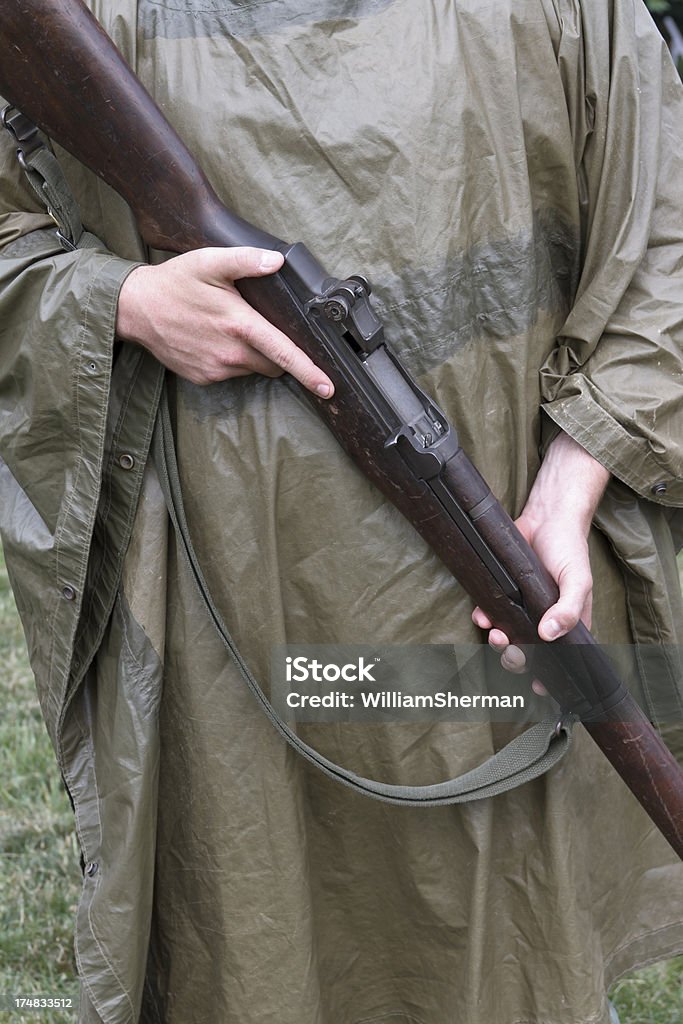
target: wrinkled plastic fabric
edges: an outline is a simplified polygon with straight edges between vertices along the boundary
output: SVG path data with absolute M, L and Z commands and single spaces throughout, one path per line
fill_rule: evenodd
M 122 200 L 70 158 L 59 154 L 98 248 L 64 254 L 45 215 L 25 188 L 10 143 L 3 139 L 0 283 L 0 453 L 3 458 L 0 527 L 46 721 L 72 799 L 86 870 L 75 930 L 85 1021 L 355 1024 L 387 1020 L 426 1024 L 608 1024 L 605 985 L 632 966 L 683 951 L 683 869 L 625 787 L 580 729 L 571 756 L 544 778 L 495 799 L 456 808 L 410 809 L 377 804 L 336 785 L 296 757 L 259 712 L 206 617 L 172 533 L 149 449 L 160 380 L 157 364 L 132 346 L 113 347 L 116 300 L 124 278 L 146 254 Z M 681 644 L 683 616 L 674 555 L 674 515 L 683 501 L 681 406 L 683 300 L 683 97 L 663 45 L 639 2 L 363 0 L 339 3 L 96 0 L 91 7 L 195 153 L 224 202 L 279 237 L 304 241 L 331 273 L 368 275 L 392 345 L 458 427 L 463 446 L 513 515 L 522 507 L 544 446 L 560 427 L 575 437 L 615 474 L 591 540 L 596 587 L 593 631 L 605 643 Z M 466 597 L 407 524 L 356 471 L 290 384 L 254 377 L 202 388 L 178 381 L 171 396 L 188 522 L 214 598 L 257 679 L 266 682 L 272 645 L 282 643 L 445 643 L 477 640 Z M 366 776 L 401 783 L 432 783 L 474 767 L 505 742 L 512 728 L 437 722 L 424 725 L 308 725 L 301 731 L 328 756 Z M 679 667 L 671 665 L 672 693 L 680 686 Z

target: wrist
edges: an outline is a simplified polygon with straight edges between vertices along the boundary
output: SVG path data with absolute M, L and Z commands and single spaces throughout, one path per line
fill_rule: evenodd
M 565 523 L 569 529 L 578 529 L 587 535 L 594 515 L 610 478 L 610 473 L 576 441 L 562 431 L 549 446 L 529 496 L 523 514 L 530 524 L 539 524 L 551 517 L 558 523 Z
M 144 293 L 144 280 L 149 267 L 145 265 L 135 267 L 125 279 L 119 293 L 117 307 L 115 332 L 118 339 L 142 343 L 144 336 L 145 304 L 142 300 Z

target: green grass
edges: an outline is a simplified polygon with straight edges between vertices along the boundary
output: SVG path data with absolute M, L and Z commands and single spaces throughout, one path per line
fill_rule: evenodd
M 683 1024 L 683 956 L 673 960 L 638 971 L 617 982 L 612 992 L 612 1000 L 620 1015 L 621 1024 Z
M 69 801 L 62 785 L 37 702 L 22 633 L 0 551 L 0 704 L 3 709 L 0 731 L 0 1022 L 37 1020 L 72 1023 L 76 1012 L 53 1010 L 20 1014 L 9 1011 L 7 1000 L 20 996 L 74 996 L 77 988 L 72 936 L 74 915 L 80 887 L 79 855 Z
M 76 974 L 72 945 L 73 920 L 80 887 L 79 857 L 69 802 L 60 780 L 38 706 L 22 634 L 0 548 L 0 705 L 5 709 L 0 724 L 0 1023 L 18 1021 L 72 1022 L 76 1014 L 53 1010 L 17 1015 L 2 1006 L 7 997 L 74 995 Z M 623 1024 L 683 1024 L 683 957 L 636 972 L 617 983 L 612 994 Z

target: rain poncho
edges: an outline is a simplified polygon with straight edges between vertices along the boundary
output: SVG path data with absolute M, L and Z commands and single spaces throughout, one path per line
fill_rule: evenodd
M 59 152 L 89 233 L 77 252 L 62 252 L 50 220 L 26 188 L 9 139 L 3 139 L 0 235 L 0 426 L 2 539 L 48 727 L 73 804 L 86 871 L 75 931 L 85 1021 L 250 1024 L 607 1024 L 606 985 L 631 967 L 683 951 L 683 867 L 594 745 L 577 729 L 571 752 L 553 771 L 511 793 L 460 807 L 413 809 L 376 803 L 337 785 L 295 755 L 260 713 L 207 618 L 168 518 L 150 446 L 161 377 L 153 358 L 131 344 L 113 346 L 117 291 L 136 262 L 163 256 L 145 251 L 125 203 L 95 176 Z M 367 273 L 393 347 L 459 428 L 461 442 L 508 510 L 518 515 L 553 431 L 564 429 L 614 473 L 591 539 L 595 581 L 594 632 L 603 643 L 661 645 L 671 654 L 670 704 L 681 702 L 674 653 L 683 636 L 683 617 L 675 561 L 674 511 L 683 503 L 681 404 L 683 308 L 683 95 L 664 47 L 640 1 L 322 0 L 92 0 L 90 6 L 203 166 L 222 200 L 279 237 L 304 240 L 332 274 Z M 266 683 L 273 645 L 285 642 L 443 644 L 479 641 L 467 597 L 400 515 L 365 481 L 288 382 L 253 376 L 202 388 L 178 380 L 171 392 L 180 473 L 191 532 L 213 595 L 255 677 Z M 516 726 L 434 722 L 317 724 L 301 730 L 325 755 L 366 776 L 401 783 L 432 783 L 476 766 L 506 741 Z M 669 742 L 681 744 L 667 715 Z M 647 697 L 646 675 L 633 683 Z

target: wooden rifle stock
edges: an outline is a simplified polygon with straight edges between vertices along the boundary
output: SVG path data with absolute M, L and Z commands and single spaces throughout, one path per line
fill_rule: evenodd
M 409 472 L 402 458 L 385 448 L 386 436 L 368 419 L 362 396 L 352 388 L 334 358 L 324 350 L 301 309 L 294 306 L 282 271 L 272 276 L 239 282 L 239 290 L 258 311 L 293 339 L 335 383 L 335 397 L 330 403 L 305 395 L 358 466 L 409 519 L 471 596 L 515 643 L 535 646 L 535 671 L 558 702 L 581 716 L 586 728 L 679 855 L 683 858 L 683 772 L 654 729 L 615 675 L 613 667 L 582 624 L 551 645 L 538 641 L 537 622 L 556 599 L 557 589 L 502 507 L 494 500 L 482 478 L 461 450 L 445 466 L 442 482 L 465 509 L 486 506 L 475 527 L 519 587 L 523 601 L 513 600 L 499 587 L 425 482 Z M 151 247 L 178 253 L 206 246 L 254 245 L 289 252 L 292 247 L 235 216 L 222 205 L 196 162 L 81 0 L 4 0 L 0 17 L 0 93 L 51 137 L 117 190 L 134 211 L 140 233 Z M 577 699 L 575 680 L 580 680 L 583 697 Z

